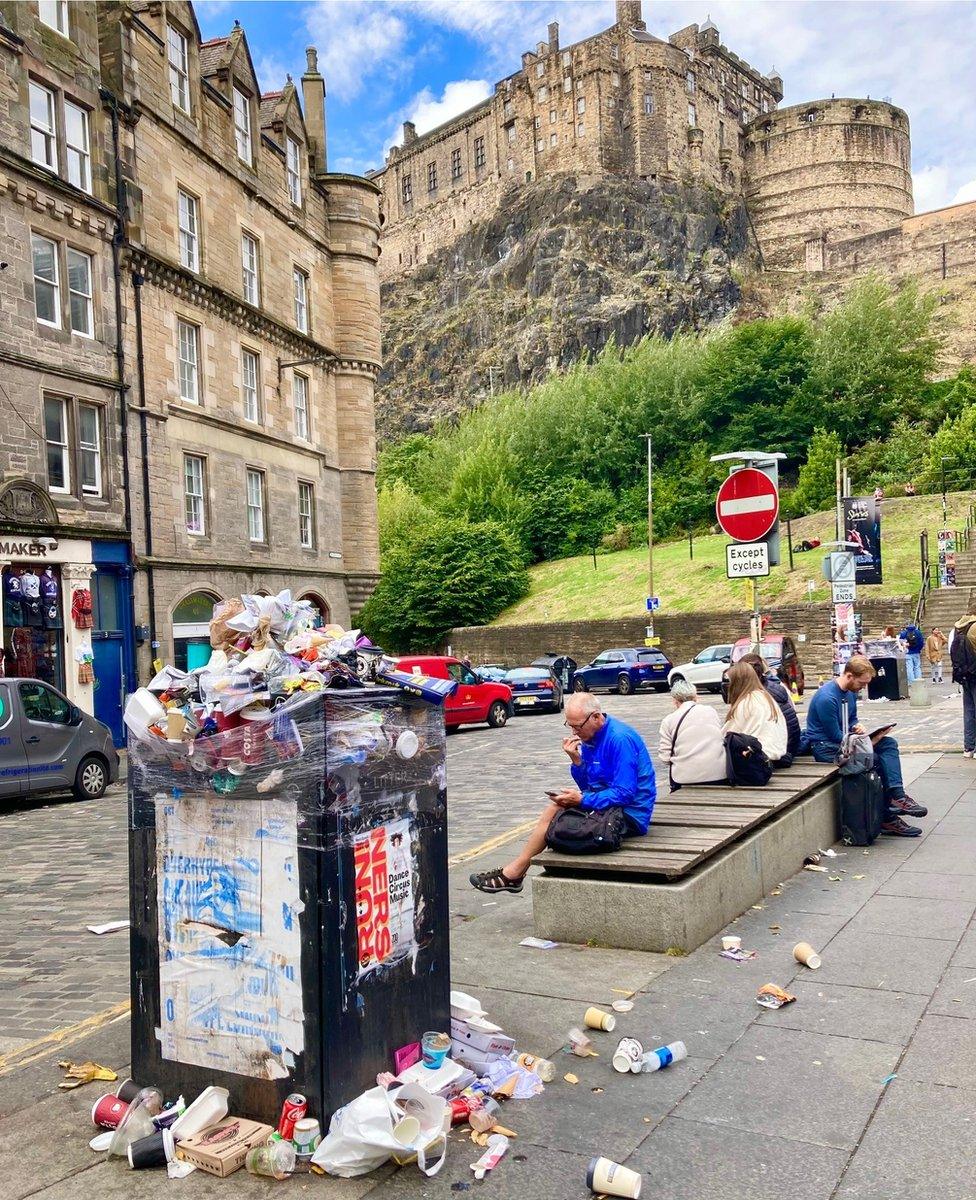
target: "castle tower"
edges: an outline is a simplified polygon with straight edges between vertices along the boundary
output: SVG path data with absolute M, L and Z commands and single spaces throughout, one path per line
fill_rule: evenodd
M 767 266 L 799 267 L 808 255 L 811 269 L 817 269 L 824 244 L 891 228 L 913 213 L 909 122 L 906 112 L 886 102 L 852 99 L 832 99 L 803 104 L 762 115 L 751 122 L 746 131 L 746 197 L 753 223 Z

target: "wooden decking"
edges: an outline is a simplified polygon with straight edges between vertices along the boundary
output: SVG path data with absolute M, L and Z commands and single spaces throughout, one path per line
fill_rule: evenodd
M 565 855 L 546 850 L 532 861 L 554 875 L 651 876 L 676 879 L 686 875 L 726 846 L 830 780 L 836 773 L 836 767 L 807 759 L 799 761 L 787 770 L 775 774 L 767 787 L 750 789 L 724 786 L 687 786 L 661 797 L 655 805 L 651 827 L 646 836 L 626 840 L 619 851 L 611 854 L 587 856 Z

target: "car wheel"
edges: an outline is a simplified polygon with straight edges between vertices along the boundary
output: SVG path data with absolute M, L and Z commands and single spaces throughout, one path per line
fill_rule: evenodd
M 108 784 L 108 770 L 103 760 L 95 755 L 89 755 L 82 760 L 77 770 L 72 792 L 78 800 L 96 799 L 103 795 Z
M 502 701 L 495 701 L 490 707 L 487 718 L 488 725 L 494 728 L 502 727 L 506 724 L 509 714 L 507 706 Z
M 616 691 L 620 695 L 628 695 L 632 693 L 634 689 L 632 679 L 626 674 L 620 674 L 617 679 Z
M 669 688 L 676 683 L 685 681 L 685 677 L 680 674 L 672 674 L 669 679 L 668 684 Z
M 578 677 L 573 680 L 574 682 L 573 687 L 575 692 L 580 693 L 588 690 L 584 680 Z

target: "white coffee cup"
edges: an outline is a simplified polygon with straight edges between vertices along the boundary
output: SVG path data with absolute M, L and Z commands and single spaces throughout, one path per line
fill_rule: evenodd
M 586 1181 L 589 1188 L 595 1193 L 637 1200 L 641 1193 L 642 1178 L 639 1173 L 603 1157 L 598 1157 L 591 1160 L 588 1167 Z
M 734 935 L 727 935 L 722 938 L 722 944 L 723 950 L 736 950 L 740 949 L 742 940 L 740 936 Z
M 612 1067 L 620 1073 L 636 1073 L 639 1069 L 645 1049 L 638 1039 L 631 1037 L 622 1037 L 612 1057 Z
M 419 1137 L 421 1130 L 420 1122 L 415 1116 L 405 1116 L 395 1124 L 392 1131 L 393 1136 L 398 1143 L 403 1146 L 413 1146 Z
M 802 942 L 797 944 L 794 948 L 793 954 L 796 961 L 812 970 L 818 970 L 822 964 L 821 957 L 809 943 Z

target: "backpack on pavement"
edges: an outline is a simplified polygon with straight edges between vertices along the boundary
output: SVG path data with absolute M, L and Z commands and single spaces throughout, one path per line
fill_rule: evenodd
M 952 669 L 952 681 L 959 684 L 976 682 L 976 655 L 969 639 L 969 632 L 975 622 L 971 622 L 962 628 L 956 627 L 950 651 L 950 658 Z

